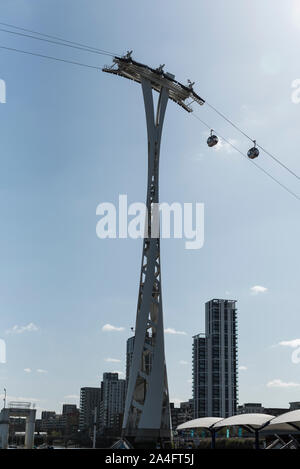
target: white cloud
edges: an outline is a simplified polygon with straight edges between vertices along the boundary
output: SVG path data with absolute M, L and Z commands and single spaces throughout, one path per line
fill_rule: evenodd
M 222 139 L 219 136 L 219 141 L 217 145 L 214 147 L 216 150 L 217 151 L 224 151 L 228 154 L 230 154 L 236 151 L 233 147 L 233 146 L 237 146 L 239 142 L 237 140 L 230 138 L 227 139 L 227 142 Z
M 111 373 L 117 373 L 122 376 L 126 374 L 125 373 L 121 371 L 115 370 Z
M 187 335 L 187 333 L 183 331 L 177 331 L 173 328 L 168 328 L 164 330 L 165 334 L 178 335 Z
M 38 327 L 32 322 L 24 326 L 21 326 L 15 325 L 10 329 L 5 332 L 8 334 L 18 334 L 26 332 L 33 332 L 38 330 Z
M 64 396 L 65 399 L 79 399 L 79 395 L 73 394 L 68 395 Z
M 104 359 L 106 362 L 115 363 L 120 363 L 121 361 L 120 359 L 110 358 L 106 358 Z
M 242 365 L 240 365 L 238 369 L 241 371 L 246 371 L 247 369 L 247 367 Z
M 120 327 L 114 326 L 110 324 L 106 324 L 102 327 L 102 331 L 124 331 L 125 329 L 124 327 Z
M 280 379 L 275 379 L 273 380 L 268 382 L 266 386 L 270 387 L 289 388 L 300 387 L 300 383 L 290 382 L 284 382 Z
M 267 292 L 268 289 L 266 287 L 258 285 L 251 287 L 250 290 L 252 294 L 256 295 L 260 293 L 264 293 Z
M 300 347 L 300 337 L 299 339 L 295 339 L 288 341 L 283 341 L 279 342 L 279 344 L 277 345 L 285 346 L 289 347 L 294 348 Z
M 180 360 L 179 363 L 181 365 L 188 365 L 189 363 L 188 362 L 184 360 Z
M 34 404 L 37 402 L 41 402 L 44 400 L 33 397 L 24 397 L 7 395 L 6 398 L 8 403 L 13 402 L 31 402 L 29 403 Z M 0 394 L 0 400 L 3 400 L 4 398 L 4 394 Z M 35 408 L 37 408 L 36 406 Z
M 41 369 L 36 369 L 36 372 L 39 373 L 47 373 L 47 370 Z M 30 368 L 24 368 L 24 372 L 29 373 L 33 372 L 32 371 L 32 369 Z

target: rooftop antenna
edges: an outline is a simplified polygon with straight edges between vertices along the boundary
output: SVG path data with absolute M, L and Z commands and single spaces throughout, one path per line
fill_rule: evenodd
M 165 66 L 165 64 L 161 64 L 157 69 L 156 67 L 156 71 L 159 73 L 163 73 L 163 69 Z
M 129 51 L 128 50 L 124 58 L 127 59 L 131 59 L 131 56 L 133 52 L 133 50 Z

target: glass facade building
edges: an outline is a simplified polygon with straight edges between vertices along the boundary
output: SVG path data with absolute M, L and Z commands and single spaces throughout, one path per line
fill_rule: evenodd
M 237 317 L 236 300 L 230 300 L 214 299 L 206 303 L 205 308 L 205 334 L 199 334 L 193 337 L 193 388 L 194 418 L 207 417 L 205 416 L 226 417 L 236 414 L 238 398 L 238 374 L 237 363 L 238 359 L 237 344 Z

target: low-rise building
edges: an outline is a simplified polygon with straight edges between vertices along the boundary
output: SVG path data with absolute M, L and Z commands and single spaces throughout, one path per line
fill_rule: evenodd
M 242 405 L 239 405 L 237 408 L 237 414 L 259 413 L 264 413 L 264 409 L 261 403 L 246 403 Z
M 296 401 L 295 402 L 291 402 L 289 403 L 290 405 L 290 409 L 288 410 L 292 411 L 295 410 L 299 410 L 300 408 L 300 401 Z
M 172 424 L 172 428 L 174 431 L 177 427 L 179 425 L 193 419 L 193 401 L 191 398 L 189 401 L 180 403 L 179 407 L 175 407 L 175 403 L 170 403 L 171 420 Z
M 71 435 L 77 431 L 79 427 L 79 410 L 76 405 L 70 404 L 63 404 L 62 414 L 58 414 L 54 411 L 43 411 L 41 414 L 41 418 L 38 422 L 38 431 L 45 432 L 48 434 L 57 433 L 63 436 Z
M 289 411 L 289 410 L 290 409 L 286 408 L 263 407 L 261 403 L 246 403 L 238 406 L 237 411 L 238 414 L 255 413 L 262 413 L 272 415 L 276 417 L 277 416 Z

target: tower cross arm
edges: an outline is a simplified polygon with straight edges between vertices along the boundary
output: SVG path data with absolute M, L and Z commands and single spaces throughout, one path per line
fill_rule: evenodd
M 126 55 L 125 57 L 117 57 L 113 58 L 114 66 L 104 66 L 102 70 L 107 73 L 113 74 L 141 83 L 144 78 L 151 83 L 151 88 L 158 92 L 160 92 L 163 87 L 167 88 L 169 93 L 169 98 L 175 102 L 188 112 L 192 112 L 193 110 L 190 106 L 190 104 L 185 102 L 188 98 L 191 98 L 193 102 L 203 105 L 205 102 L 199 95 L 195 93 L 192 87 L 193 83 L 191 83 L 187 86 L 175 80 L 175 76 L 168 72 L 163 72 L 163 65 L 155 69 L 141 63 L 134 61 L 131 57 Z

